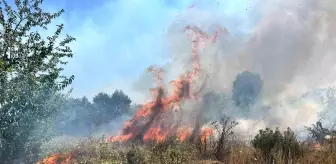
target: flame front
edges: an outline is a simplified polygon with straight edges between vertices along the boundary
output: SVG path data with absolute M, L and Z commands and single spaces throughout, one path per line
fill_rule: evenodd
M 53 154 L 53 155 L 43 159 L 40 161 L 36 163 L 38 164 L 70 164 L 72 159 L 72 155 L 70 154 L 66 154 L 56 153 L 58 154 Z M 75 163 L 77 162 L 72 162 Z
M 168 95 L 167 94 L 164 89 L 164 70 L 158 67 L 152 66 L 147 69 L 148 72 L 152 73 L 157 82 L 157 88 L 151 89 L 154 99 L 153 101 L 143 104 L 141 108 L 137 110 L 132 119 L 126 122 L 120 135 L 107 138 L 110 142 L 122 142 L 132 140 L 141 140 L 145 142 L 149 141 L 164 142 L 167 137 L 173 136 L 182 141 L 192 138 L 196 135 L 208 136 L 211 131 L 207 130 L 204 131 L 200 129 L 202 109 L 195 109 L 196 113 L 195 125 L 180 125 L 182 120 L 182 113 L 180 118 L 174 118 L 174 112 L 179 112 L 183 113 L 183 109 L 181 109 L 181 103 L 190 100 L 200 101 L 200 95 L 206 83 L 197 90 L 192 87 L 197 79 L 201 71 L 200 57 L 198 52 L 205 47 L 207 42 L 214 43 L 221 29 L 218 29 L 213 37 L 209 37 L 205 32 L 194 26 L 186 26 L 185 30 L 191 40 L 192 58 L 192 70 L 185 73 L 175 80 L 169 83 L 174 87 L 172 93 Z

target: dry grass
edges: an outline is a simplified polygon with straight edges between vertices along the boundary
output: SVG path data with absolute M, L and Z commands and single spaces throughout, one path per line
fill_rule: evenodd
M 70 163 L 97 164 L 180 164 L 218 164 L 222 163 L 229 164 L 263 164 L 266 162 L 262 158 L 261 153 L 257 150 L 238 141 L 230 142 L 230 150 L 226 155 L 227 157 L 225 161 L 219 162 L 213 154 L 214 149 L 211 148 L 210 143 L 206 152 L 199 150 L 199 145 L 185 142 L 180 142 L 171 138 L 166 142 L 162 144 L 149 143 L 142 145 L 134 143 L 122 143 L 124 144 L 108 143 L 102 142 L 102 139 L 88 139 L 67 150 L 61 150 L 64 152 L 70 152 L 71 158 Z M 313 151 L 306 145 L 301 145 L 303 155 L 294 163 L 313 164 L 331 164 L 336 163 L 336 152 L 327 150 L 321 151 Z M 284 160 L 282 160 L 281 155 L 275 157 L 275 163 L 280 164 L 285 164 Z

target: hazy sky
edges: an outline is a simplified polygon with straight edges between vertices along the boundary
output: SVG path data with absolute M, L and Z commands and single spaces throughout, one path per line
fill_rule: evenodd
M 73 96 L 77 97 L 86 96 L 91 97 L 98 92 L 102 91 L 110 93 L 115 89 L 123 89 L 129 94 L 133 94 L 130 87 L 135 79 L 144 72 L 147 67 L 152 64 L 163 64 L 167 59 L 163 58 L 164 51 L 162 46 L 163 36 L 169 26 L 177 15 L 194 3 L 196 3 L 191 0 L 94 0 L 45 0 L 45 8 L 53 10 L 64 8 L 66 12 L 55 23 L 63 22 L 65 25 L 65 32 L 74 36 L 77 40 L 72 46 L 75 55 L 66 68 L 65 74 L 75 74 L 75 80 L 72 85 L 73 89 Z M 224 0 L 220 1 L 208 0 L 204 0 L 200 3 L 198 2 L 199 7 L 212 5 L 223 11 L 223 14 L 228 16 L 233 20 L 240 18 L 243 19 L 248 16 L 247 10 L 249 6 L 246 0 Z

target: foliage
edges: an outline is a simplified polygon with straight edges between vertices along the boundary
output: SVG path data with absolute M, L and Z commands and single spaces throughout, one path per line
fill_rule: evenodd
M 61 111 L 54 121 L 54 129 L 57 135 L 80 136 L 90 136 L 96 132 L 99 131 L 100 127 L 108 126 L 108 124 L 114 121 L 119 121 L 118 119 L 124 115 L 129 115 L 133 107 L 130 99 L 122 90 L 117 90 L 110 95 L 106 93 L 99 93 L 93 98 L 93 102 L 90 102 L 86 97 L 80 98 L 70 98 L 66 100 L 64 104 L 61 108 Z
M 89 135 L 94 129 L 94 124 L 92 120 L 92 115 L 96 114 L 95 113 L 95 109 L 93 104 L 85 97 L 82 98 L 78 98 L 76 99 L 72 98 L 68 98 L 63 105 L 58 115 L 54 120 L 54 125 L 53 125 L 56 135 L 81 136 Z
M 130 99 L 124 92 L 120 90 L 116 90 L 112 95 L 109 95 L 105 93 L 98 93 L 93 99 L 94 104 L 96 109 L 95 117 L 96 117 L 95 121 L 96 125 L 100 125 L 108 122 L 112 120 L 119 119 L 122 115 L 126 113 L 130 110 L 132 101 Z
M 160 143 L 152 145 L 151 150 L 153 153 L 151 160 L 154 162 L 168 164 L 182 163 L 186 163 L 189 161 L 197 159 L 196 157 L 198 153 L 195 145 L 188 142 L 182 142 L 178 140 L 174 137 L 170 137 L 164 143 Z
M 260 96 L 263 85 L 263 81 L 261 80 L 260 76 L 252 73 L 248 71 L 246 71 L 237 75 L 236 79 L 233 83 L 233 87 L 232 92 L 233 93 L 232 98 L 236 105 L 240 107 L 247 107 L 255 103 L 256 101 Z
M 252 144 L 254 148 L 258 149 L 262 152 L 263 158 L 267 162 L 265 163 L 269 163 L 273 162 L 277 155 L 280 155 L 283 160 L 287 162 L 289 162 L 289 160 L 295 160 L 301 155 L 300 144 L 296 138 L 296 137 L 293 131 L 289 128 L 285 131 L 282 134 L 278 127 L 274 131 L 268 128 L 264 129 L 266 130 L 260 130 L 258 134 L 256 135 L 252 141 Z
M 325 136 L 329 135 L 334 136 L 334 135 L 336 132 L 334 130 L 330 130 L 325 128 L 322 126 L 322 122 L 318 121 L 316 124 L 312 124 L 312 127 L 305 127 L 311 136 L 311 138 L 318 142 L 318 143 L 323 144 L 325 139 Z
M 0 97 L 0 136 L 3 148 L 0 150 L 6 150 L 0 152 L 0 160 L 3 163 L 11 163 L 16 159 L 22 155 L 37 149 L 39 141 L 31 137 L 38 124 L 46 125 L 64 99 L 62 95 L 55 94 L 71 83 L 74 78 L 73 76 L 68 77 L 60 75 L 63 70 L 61 66 L 67 63 L 64 59 L 72 57 L 72 52 L 68 45 L 74 38 L 68 35 L 61 41 L 60 36 L 63 29 L 63 25 L 58 25 L 57 29 L 53 35 L 43 39 L 39 32 L 34 30 L 46 30 L 48 25 L 56 18 L 60 16 L 64 11 L 53 13 L 43 11 L 40 7 L 44 0 L 15 0 L 14 5 L 10 6 L 5 0 L 1 0 L 0 5 L 0 91 L 2 93 Z M 41 135 L 39 139 L 45 139 Z
M 230 145 L 230 153 L 224 155 L 227 157 L 220 163 L 215 156 L 210 156 L 205 160 L 201 153 L 196 149 L 197 145 L 192 142 L 182 142 L 173 137 L 169 138 L 163 143 L 138 143 L 134 142 L 116 143 L 112 143 L 104 142 L 104 139 L 94 138 L 85 139 L 66 149 L 49 148 L 54 151 L 51 154 L 62 152 L 63 156 L 58 159 L 63 159 L 71 154 L 71 161 L 74 163 L 84 163 L 88 164 L 103 163 L 109 164 L 132 163 L 140 163 L 149 164 L 154 163 L 163 164 L 184 163 L 207 164 L 221 163 L 236 164 L 261 164 L 268 163 L 271 161 L 264 157 L 262 149 L 255 147 L 254 148 L 239 142 L 234 136 L 225 143 Z M 292 163 L 303 163 L 312 164 L 317 163 L 326 164 L 333 163 L 336 159 L 336 155 L 334 152 L 324 151 L 311 151 L 308 144 L 299 144 L 295 139 L 295 134 L 289 129 L 281 133 L 280 130 L 271 131 L 270 129 L 264 129 L 263 134 L 259 134 L 255 137 L 259 136 L 259 148 L 267 147 L 267 142 L 272 143 L 272 137 L 276 138 L 280 135 L 279 139 L 274 139 L 275 143 L 270 145 L 277 145 L 278 150 L 274 151 L 272 155 L 274 163 L 283 164 L 291 163 L 290 159 L 292 159 Z M 66 138 L 60 143 L 73 143 L 73 140 Z M 282 152 L 288 152 L 287 154 L 291 157 L 287 161 L 285 153 Z M 265 137 L 267 133 L 269 137 Z M 217 151 L 213 151 L 214 155 Z M 304 154 L 300 154 L 301 150 Z

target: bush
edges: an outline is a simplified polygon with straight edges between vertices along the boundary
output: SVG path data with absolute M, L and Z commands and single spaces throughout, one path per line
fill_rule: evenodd
M 252 143 L 253 147 L 261 151 L 263 159 L 264 159 L 266 163 L 272 163 L 276 158 L 287 163 L 291 160 L 296 160 L 301 156 L 302 152 L 300 147 L 300 143 L 297 141 L 296 136 L 293 131 L 289 128 L 287 128 L 287 130 L 282 133 L 280 131 L 278 127 L 274 131 L 268 128 L 264 129 L 266 130 L 261 130 L 260 129 L 259 134 L 256 135 L 252 141 Z
M 170 164 L 181 163 L 186 163 L 196 159 L 198 156 L 197 152 L 196 145 L 192 144 L 188 142 L 182 142 L 178 140 L 174 137 L 170 137 L 166 142 L 153 145 L 152 146 L 151 150 L 152 154 L 151 162 L 154 163 Z
M 127 161 L 128 164 L 145 164 L 149 163 L 150 158 L 151 156 L 151 152 L 141 147 L 137 147 L 137 148 L 132 149 L 129 151 L 128 151 L 126 155 Z
M 214 154 L 219 161 L 224 161 L 228 160 L 231 152 L 231 146 L 229 140 L 231 139 L 229 138 L 233 136 L 233 128 L 238 125 L 238 122 L 234 121 L 232 121 L 230 117 L 224 116 L 223 116 L 221 120 L 213 122 L 212 124 L 215 128 L 218 133 L 219 133 L 219 137 L 217 141 L 215 141 L 216 145 Z

